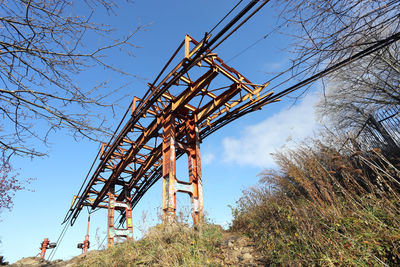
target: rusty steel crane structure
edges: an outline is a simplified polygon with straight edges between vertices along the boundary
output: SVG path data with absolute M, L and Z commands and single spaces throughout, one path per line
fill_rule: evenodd
M 101 208 L 108 209 L 108 218 L 107 245 L 112 246 L 117 236 L 133 239 L 132 210 L 149 188 L 162 177 L 163 183 L 163 222 L 173 222 L 176 209 L 176 192 L 183 192 L 189 194 L 191 202 L 191 213 L 195 224 L 199 223 L 203 216 L 203 202 L 200 148 L 201 140 L 231 121 L 252 111 L 259 109 L 265 104 L 277 101 L 272 92 L 265 91 L 268 84 L 255 84 L 233 68 L 225 64 L 213 50 L 225 40 L 268 2 L 254 0 L 248 4 L 219 32 L 212 38 L 207 32 L 202 41 L 198 42 L 187 34 L 184 39 L 155 80 L 142 98 L 134 97 L 132 102 L 120 125 L 124 125 L 117 135 L 112 137 L 109 143 L 103 144 L 98 155 L 99 161 L 88 182 L 83 184 L 79 193 L 75 196 L 64 221 L 74 224 L 83 207 L 90 207 L 92 211 Z M 176 178 L 176 159 L 185 154 L 188 158 L 188 179 Z M 115 227 L 115 209 L 122 215 L 120 225 L 125 224 L 124 228 L 119 229 Z M 184 56 L 164 77 L 164 73 L 179 55 Z M 242 18 L 248 11 L 252 11 L 246 18 Z
M 307 85 L 347 64 L 372 53 L 400 39 L 400 32 L 386 38 L 326 69 L 277 93 L 267 89 L 268 83 L 256 84 L 228 65 L 212 51 L 268 2 L 253 0 L 241 11 L 219 32 L 212 38 L 208 33 L 199 43 L 187 34 L 184 39 L 142 98 L 135 97 L 117 129 L 116 133 L 107 144 L 103 144 L 93 165 L 90 171 L 81 188 L 74 199 L 63 223 L 74 224 L 84 206 L 90 207 L 92 212 L 100 208 L 108 209 L 108 246 L 113 245 L 115 237 L 133 238 L 132 210 L 151 186 L 161 178 L 163 182 L 162 191 L 163 221 L 169 223 L 174 221 L 176 206 L 176 192 L 183 192 L 189 194 L 191 202 L 191 213 L 195 224 L 199 223 L 203 216 L 203 203 L 200 146 L 202 140 L 217 130 L 241 116 L 260 109 L 266 105 L 280 100 L 284 96 Z M 188 160 L 188 180 L 176 176 L 176 160 L 186 153 Z M 119 230 L 115 226 L 115 209 L 122 215 L 119 225 L 125 224 L 125 228 Z M 170 63 L 183 54 L 182 59 L 172 68 Z M 246 18 L 242 19 L 245 14 L 253 10 Z M 163 73 L 170 68 L 170 72 Z
M 131 238 L 132 232 L 132 224 L 131 219 L 132 209 L 151 186 L 162 177 L 163 183 L 163 217 L 165 222 L 173 222 L 176 209 L 176 192 L 182 192 L 190 194 L 192 218 L 196 225 L 203 215 L 203 205 L 200 148 L 201 140 L 229 121 L 242 115 L 255 106 L 259 109 L 264 104 L 276 101 L 273 97 L 273 92 L 262 94 L 268 84 L 255 84 L 233 68 L 227 65 L 214 53 L 208 49 L 189 69 L 187 62 L 205 45 L 186 35 L 184 40 L 174 54 L 173 58 L 183 49 L 184 59 L 156 85 L 150 84 L 148 91 L 143 99 L 135 97 L 132 103 L 130 118 L 119 134 L 111 144 L 103 144 L 100 153 L 100 163 L 82 194 L 74 199 L 70 212 L 72 225 L 84 205 L 93 208 L 107 208 L 109 212 L 109 245 L 113 243 L 112 238 L 116 235 Z M 187 181 L 176 177 L 176 159 L 185 154 L 188 156 L 189 177 Z M 114 209 L 121 209 L 126 219 L 127 229 L 118 232 L 114 228 Z M 183 75 L 178 75 L 180 68 L 186 69 Z

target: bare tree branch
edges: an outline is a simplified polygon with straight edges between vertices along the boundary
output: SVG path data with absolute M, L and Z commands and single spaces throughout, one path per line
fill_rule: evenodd
M 97 113 L 103 109 L 104 114 L 114 111 L 114 102 L 108 100 L 109 95 L 118 91 L 117 89 L 101 94 L 102 88 L 108 81 L 101 81 L 93 88 L 81 88 L 74 80 L 75 75 L 93 66 L 100 66 L 128 77 L 135 78 L 136 76 L 110 64 L 106 56 L 116 49 L 128 52 L 136 47 L 132 42 L 134 35 L 145 26 L 139 26 L 123 38 L 116 36 L 110 26 L 93 22 L 93 16 L 100 8 L 111 14 L 117 14 L 114 10 L 118 8 L 112 0 L 89 0 L 77 3 L 71 0 L 16 0 L 1 2 L 0 7 L 0 81 L 0 113 L 4 117 L 0 126 L 0 149 L 9 154 L 37 156 L 45 155 L 45 152 L 39 152 L 32 148 L 35 140 L 47 144 L 49 133 L 64 129 L 76 138 L 87 138 L 91 140 L 99 140 L 109 133 L 109 129 L 104 118 L 94 115 L 93 110 Z M 101 37 L 101 44 L 94 46 L 90 44 L 90 38 Z

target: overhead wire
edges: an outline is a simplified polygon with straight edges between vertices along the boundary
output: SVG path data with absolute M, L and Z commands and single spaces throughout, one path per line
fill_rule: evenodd
M 344 60 L 339 62 L 312 76 L 274 95 L 275 97 L 279 97 L 284 96 L 293 91 L 318 79 L 331 73 L 341 67 L 349 64 L 359 59 L 369 55 L 395 42 L 400 39 L 400 32 L 396 32 L 398 33 L 393 34 L 387 38 L 376 42 L 372 45 L 359 52 L 354 55 L 350 56 Z
M 210 34 L 226 19 L 239 5 L 243 2 L 243 1 L 244 0 L 240 0 L 225 16 L 207 33 Z
M 312 53 L 306 57 L 298 61 L 294 64 L 285 70 L 280 72 L 279 73 L 268 80 L 267 83 L 271 83 L 272 81 L 289 72 L 294 70 L 301 65 L 320 53 L 321 52 L 317 51 L 313 53 Z M 300 71 L 293 74 L 285 80 L 284 80 L 279 83 L 274 85 L 273 87 L 269 87 L 262 95 L 264 95 L 273 90 L 288 82 L 305 73 L 310 71 L 317 66 L 313 65 L 312 65 L 306 68 L 305 68 Z M 373 27 L 371 28 L 375 28 L 380 26 L 391 21 L 400 17 L 400 14 L 395 14 L 395 15 L 381 22 Z M 324 57 L 319 59 L 322 62 L 328 59 L 330 55 L 329 54 Z M 330 43 L 330 44 L 323 48 L 324 50 L 329 49 L 332 45 L 333 47 L 333 43 Z M 362 29 L 361 28 L 366 25 L 360 25 L 356 30 Z M 361 39 L 361 38 L 357 40 L 357 41 Z M 348 36 L 343 36 L 346 37 Z
M 203 130 L 202 139 L 229 123 L 249 113 L 261 108 L 263 106 L 274 101 L 279 98 L 284 96 L 309 84 L 331 73 L 336 70 L 357 60 L 373 53 L 390 45 L 391 44 L 400 40 L 400 32 L 398 32 L 389 36 L 389 37 L 379 41 L 374 44 L 355 54 L 315 74 L 310 77 L 299 82 L 294 85 L 287 88 L 276 94 L 272 95 L 272 98 L 267 98 L 252 105 L 248 107 L 236 114 L 234 114 L 229 118 L 222 117 L 215 122 L 215 127 L 207 131 Z M 221 121 L 221 123 L 217 122 Z
M 79 190 L 76 196 L 79 197 L 80 194 L 95 164 L 100 154 L 100 150 L 101 152 L 100 148 L 95 158 L 92 163 L 90 168 Z M 117 127 L 112 136 L 107 144 L 107 148 L 110 145 L 111 141 L 115 136 L 115 135 L 119 129 L 126 117 L 132 105 L 132 102 L 131 102 L 126 111 L 123 117 Z M 70 218 L 67 218 L 70 212 L 70 210 L 68 210 L 66 215 L 62 223 L 63 224 Z
M 293 70 L 298 67 L 303 63 L 309 60 L 320 53 L 320 51 L 317 51 L 298 61 L 294 64 L 285 70 L 280 72 L 276 75 L 267 81 L 269 83 L 283 75 Z M 265 35 L 247 47 L 236 54 L 227 61 L 228 62 L 236 58 L 255 46 L 257 44 L 268 37 L 273 33 L 281 28 L 286 24 L 282 23 L 282 24 L 275 28 L 270 32 Z M 279 86 L 308 71 L 315 67 L 315 65 L 313 65 L 293 75 L 284 81 L 279 84 L 269 88 L 263 93 L 265 94 L 278 87 Z M 376 28 L 384 24 L 389 22 L 389 21 L 399 17 L 399 14 L 395 14 L 395 15 L 371 27 L 371 29 Z M 358 31 L 368 23 L 365 23 L 360 25 L 355 29 L 351 32 L 342 38 L 346 38 L 354 33 L 354 31 Z M 375 9 L 365 14 L 361 17 L 359 19 L 372 15 L 373 13 L 381 11 L 380 9 Z M 398 1 L 393 1 L 389 3 L 384 7 L 387 9 L 392 8 L 390 7 L 398 3 Z M 330 42 L 326 47 L 322 48 L 324 50 L 329 49 L 334 44 Z M 347 29 L 349 26 L 345 26 L 336 32 L 341 32 Z M 326 57 L 320 60 L 320 62 L 328 58 Z
M 263 3 L 261 4 L 251 13 L 244 19 L 233 29 L 216 44 L 211 48 L 209 49 L 212 51 L 214 50 L 228 38 L 235 32 L 245 23 L 255 14 L 264 6 L 271 0 L 262 0 Z M 256 0 L 252 2 L 260 2 Z
M 59 236 L 56 242 L 56 246 L 50 253 L 48 257 L 48 259 L 50 262 L 53 258 L 63 239 L 70 225 L 69 223 L 66 223 Z
M 212 38 L 209 42 L 196 53 L 197 57 L 204 53 L 207 50 L 216 42 L 232 27 L 248 12 L 261 0 L 253 0 L 248 4 L 233 18 Z M 268 2 L 270 0 L 264 0 L 264 2 Z M 194 64 L 197 62 L 193 62 Z M 265 3 L 261 4 L 264 5 Z M 243 25 L 243 24 L 244 23 L 240 24 Z M 225 36 L 224 39 L 226 39 Z M 194 60 L 193 60 L 191 61 L 196 61 Z
M 277 31 L 282 28 L 285 24 L 283 23 L 276 27 L 271 31 L 266 34 L 262 37 L 257 40 L 250 45 L 239 52 L 230 58 L 226 61 L 228 63 L 234 59 L 238 57 L 244 53 L 248 50 L 252 48 L 259 43 L 264 40 Z
M 283 75 L 293 70 L 309 60 L 321 52 L 318 51 L 314 52 L 314 53 L 292 65 L 292 66 L 283 71 L 271 78 L 267 81 L 269 83 Z M 316 67 L 315 65 L 310 65 L 312 66 L 307 67 L 293 75 L 292 75 L 285 80 L 277 84 L 272 87 L 270 87 L 268 91 L 271 91 L 275 89 L 291 80 L 292 80 L 300 75 L 309 71 Z M 385 23 L 389 22 L 389 21 L 399 17 L 400 15 L 400 14 L 397 14 L 375 26 L 376 27 Z M 328 59 L 330 55 L 325 55 L 325 57 L 321 58 L 320 61 L 322 62 Z M 331 44 L 324 48 L 322 49 L 327 49 L 331 47 L 333 44 Z M 362 27 L 361 25 L 359 29 Z

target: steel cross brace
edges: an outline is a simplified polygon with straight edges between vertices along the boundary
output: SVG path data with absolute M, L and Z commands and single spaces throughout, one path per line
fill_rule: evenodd
M 128 240 L 133 240 L 133 235 L 132 214 L 132 210 L 129 197 L 127 197 L 126 201 L 120 202 L 122 201 L 116 201 L 115 198 L 114 190 L 110 189 L 109 196 L 108 215 L 107 238 L 107 247 L 113 246 L 115 242 L 115 238 L 120 237 L 126 238 Z M 125 221 L 127 226 L 124 228 L 115 228 L 115 209 L 121 209 L 125 211 L 124 213 L 126 217 Z

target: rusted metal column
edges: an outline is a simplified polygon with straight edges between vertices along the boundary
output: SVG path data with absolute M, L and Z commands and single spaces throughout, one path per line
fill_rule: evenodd
M 186 122 L 188 146 L 187 150 L 188 155 L 189 177 L 189 181 L 192 185 L 192 193 L 190 194 L 191 202 L 191 211 L 194 225 L 196 225 L 201 222 L 202 222 L 204 217 L 203 206 L 202 178 L 201 171 L 200 143 L 199 138 L 198 128 L 196 124 L 194 119 L 190 120 Z
M 90 218 L 90 213 L 88 213 L 88 220 L 87 229 L 87 233 L 84 240 L 83 245 L 83 253 L 86 253 L 88 250 L 90 246 L 89 235 Z
M 163 162 L 163 223 L 172 223 L 175 221 L 176 205 L 176 193 L 175 189 L 176 177 L 176 159 L 175 136 L 175 119 L 171 114 L 165 122 L 163 128 L 162 160 Z
M 107 235 L 107 247 L 110 247 L 114 245 L 114 231 L 115 233 L 114 226 L 114 221 L 115 207 L 114 203 L 115 201 L 114 188 L 112 187 L 109 192 L 108 194 L 109 196 L 108 215 Z
M 128 233 L 127 234 L 127 239 L 129 240 L 133 240 L 133 232 L 132 215 L 132 208 L 130 204 L 131 200 L 131 198 L 127 198 L 126 205 L 127 203 L 125 214 L 126 212 L 126 225 Z

